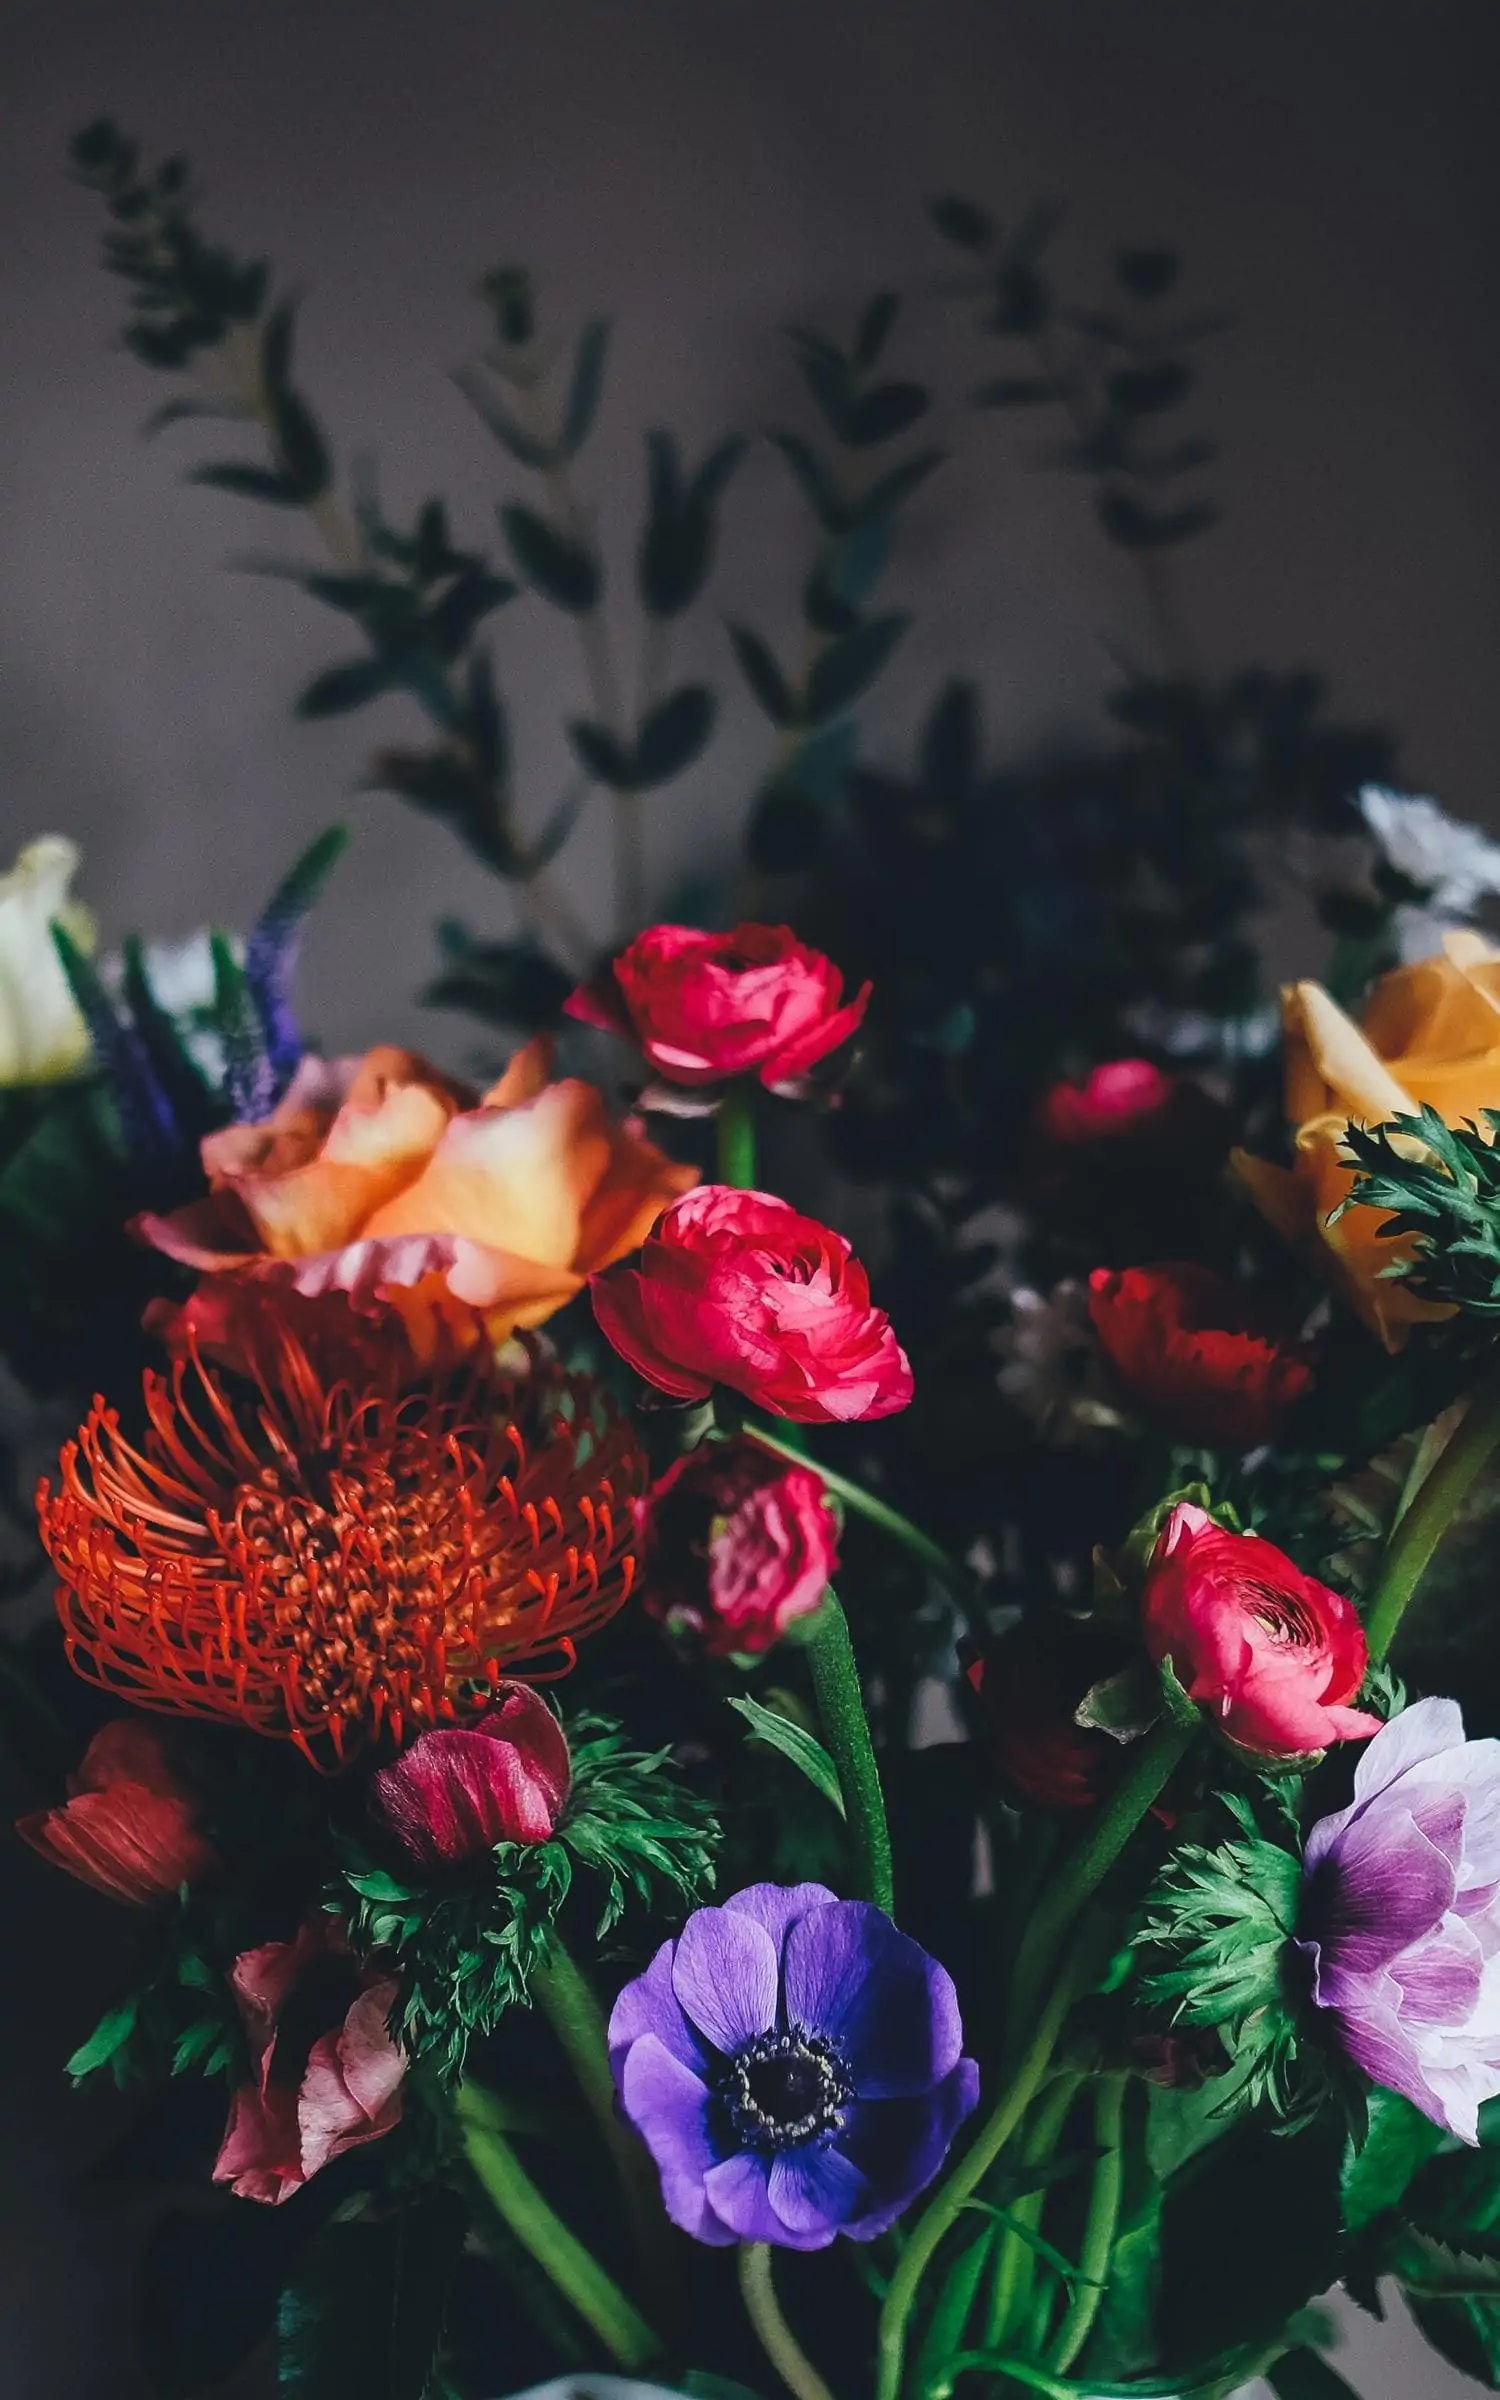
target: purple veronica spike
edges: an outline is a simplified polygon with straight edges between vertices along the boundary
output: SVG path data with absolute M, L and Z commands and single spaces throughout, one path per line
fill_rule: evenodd
M 1450 1699 L 1429 1699 L 1411 1705 L 1373 1737 L 1355 1770 L 1353 1804 L 1313 1826 L 1304 1852 L 1307 1878 L 1299 1944 L 1311 1963 L 1314 2001 L 1334 2014 L 1346 2050 L 1374 2081 L 1401 2093 L 1428 2116 L 1468 2143 L 1477 2141 L 1477 2109 L 1500 2092 L 1500 1740 L 1465 1741 L 1460 1706 Z
M 959 2126 L 978 2101 L 978 2069 L 962 2052 L 962 2030 L 953 1983 L 941 1966 L 868 1903 L 841 1900 L 817 1883 L 789 1887 L 751 1886 L 718 1907 L 699 1910 L 619 1997 L 610 2022 L 611 2059 L 624 2111 L 647 2144 L 660 2171 L 664 2204 L 673 2221 L 705 2244 L 756 2240 L 796 2249 L 824 2248 L 840 2233 L 865 2241 L 886 2230 L 935 2175 Z

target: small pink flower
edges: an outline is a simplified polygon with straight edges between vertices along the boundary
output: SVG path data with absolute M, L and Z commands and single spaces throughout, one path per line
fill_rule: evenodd
M 635 1262 L 590 1279 L 596 1319 L 612 1346 L 650 1383 L 682 1400 L 702 1400 L 721 1382 L 775 1415 L 806 1423 L 860 1420 L 887 1415 L 909 1404 L 913 1388 L 910 1367 L 886 1315 L 871 1304 L 867 1274 L 843 1238 L 773 1195 L 718 1185 L 699 1186 L 663 1214 Z
M 1178 1088 L 1175 1081 L 1145 1059 L 1125 1058 L 1096 1065 L 1082 1084 L 1058 1082 L 1045 1094 L 1041 1110 L 1042 1129 L 1054 1142 L 1069 1146 L 1123 1136 L 1136 1136 L 1155 1127 L 1171 1107 Z
M 706 1442 L 677 1461 L 634 1509 L 643 1548 L 643 1597 L 647 1614 L 692 1635 L 710 1657 L 769 1650 L 794 1620 L 816 1611 L 837 1569 L 836 1528 L 822 1479 L 813 1469 L 786 1463 L 747 1441 Z
M 567 1741 L 555 1714 L 538 1692 L 517 1680 L 496 1686 L 498 1704 L 472 1727 L 429 1730 L 371 1780 L 373 1809 L 417 1862 L 431 1871 L 460 1862 L 505 1841 L 536 1843 L 550 1838 L 567 1798 L 572 1774 Z
M 15 1830 L 43 1857 L 108 1896 L 143 1907 L 171 1897 L 183 1885 L 201 1881 L 218 1867 L 217 1853 L 197 1824 L 197 1802 L 174 1773 L 166 1730 L 142 1718 L 127 1716 L 104 1725 L 89 1743 L 65 1804 L 21 1818 Z
M 634 1038 L 657 1073 L 668 1082 L 697 1087 L 753 1071 L 773 1091 L 796 1086 L 810 1069 L 851 1036 L 863 1019 L 871 991 L 868 982 L 851 1001 L 844 1001 L 842 975 L 826 956 L 800 942 L 788 927 L 745 923 L 724 934 L 661 924 L 639 935 L 593 983 L 577 989 L 566 1004 L 566 1013 L 586 1023 Z
M 284 2202 L 331 2160 L 388 2132 L 400 2120 L 406 2059 L 390 2035 L 388 2020 L 399 1987 L 351 1957 L 336 1921 L 323 1916 L 306 1922 L 293 1942 L 273 1942 L 240 1954 L 230 1977 L 250 2052 L 251 2080 L 235 2092 L 213 2180 L 229 2184 L 237 2197 L 268 2203 Z

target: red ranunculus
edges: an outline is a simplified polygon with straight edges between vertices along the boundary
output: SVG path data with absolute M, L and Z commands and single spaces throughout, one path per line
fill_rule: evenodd
M 1090 1314 L 1100 1346 L 1133 1401 L 1182 1438 L 1222 1448 L 1249 1450 L 1271 1439 L 1287 1411 L 1310 1387 L 1313 1372 L 1304 1351 L 1283 1336 L 1237 1287 L 1208 1269 L 1187 1262 L 1097 1271 L 1090 1277 Z
M 218 1867 L 218 1855 L 198 1826 L 196 1802 L 172 1769 L 167 1731 L 138 1717 L 126 1717 L 105 1724 L 89 1743 L 65 1804 L 22 1818 L 16 1830 L 39 1854 L 99 1891 L 133 1905 L 146 1906 L 174 1895 L 183 1884 L 198 1883 Z
M 502 1842 L 537 1843 L 551 1837 L 570 1790 L 571 1766 L 566 1736 L 553 1711 L 536 1689 L 512 1679 L 496 1686 L 497 1705 L 473 1726 L 430 1729 L 372 1779 L 371 1806 L 413 1858 L 431 1871 L 467 1859 Z
M 282 2203 L 334 2158 L 391 2130 L 401 2117 L 406 2058 L 391 2036 L 388 2019 L 399 1990 L 395 1981 L 350 1956 L 336 1920 L 324 1915 L 306 1922 L 293 1942 L 272 1942 L 239 1955 L 230 1979 L 247 2039 L 253 2079 L 235 2092 L 213 2177 L 243 2199 Z
M 846 1003 L 840 972 L 826 956 L 800 942 L 789 928 L 745 923 L 724 934 L 661 924 L 640 934 L 594 982 L 573 992 L 565 1012 L 591 1025 L 633 1037 L 659 1076 L 673 1083 L 696 1087 L 753 1071 L 772 1090 L 795 1088 L 810 1069 L 851 1036 L 864 1018 L 871 988 L 868 983 Z
M 1110 1629 L 1069 1620 L 1027 1619 L 1000 1635 L 966 1666 L 967 1679 L 982 1704 L 991 1752 L 1006 1787 L 1023 1804 L 1049 1811 L 1072 1812 L 1093 1808 L 1113 1789 L 1130 1757 L 1127 1747 L 1103 1729 L 1077 1724 L 1074 1713 L 1092 1686 L 1122 1670 L 1133 1653 L 1129 1640 Z
M 1137 1137 L 1155 1127 L 1171 1109 L 1179 1087 L 1176 1081 L 1150 1062 L 1139 1058 L 1125 1058 L 1098 1064 L 1081 1084 L 1058 1082 L 1045 1094 L 1040 1112 L 1043 1131 L 1058 1144 L 1073 1145 L 1121 1137 Z
M 649 1383 L 681 1400 L 702 1400 L 721 1382 L 773 1414 L 808 1424 L 882 1417 L 909 1404 L 912 1374 L 886 1315 L 871 1305 L 867 1276 L 844 1239 L 775 1196 L 718 1185 L 699 1186 L 666 1211 L 648 1237 L 638 1260 L 590 1279 L 596 1317 L 609 1342 Z
M 1291 1756 L 1316 1751 L 1337 1740 L 1366 1738 L 1379 1730 L 1381 1719 L 1352 1707 L 1368 1666 L 1366 1636 L 1350 1601 L 1308 1575 L 1267 1540 L 1223 1529 L 1199 1508 L 1185 1502 L 1174 1508 L 1156 1544 L 1142 1598 L 1143 1636 L 1155 1662 L 1168 1661 L 1190 1697 L 1204 1704 L 1226 1736 L 1257 1754 Z
M 813 1469 L 782 1461 L 748 1440 L 706 1442 L 677 1460 L 635 1509 L 642 1546 L 642 1593 L 647 1614 L 691 1636 L 708 1656 L 767 1651 L 794 1620 L 816 1611 L 837 1569 L 836 1527 L 822 1479 Z

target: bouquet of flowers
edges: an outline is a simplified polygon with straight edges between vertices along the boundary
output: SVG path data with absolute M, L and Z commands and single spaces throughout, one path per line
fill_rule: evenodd
M 1151 777 L 1117 761 L 1113 830 L 1143 884 L 1083 895 L 1113 949 L 1057 955 L 1047 911 L 1069 878 L 1034 827 L 1012 886 L 970 893 L 1016 928 L 991 966 L 975 919 L 939 964 L 915 892 L 882 995 L 882 936 L 915 822 L 908 787 L 843 758 L 851 816 L 815 857 L 803 840 L 829 761 L 814 754 L 896 638 L 865 612 L 857 539 L 904 495 L 836 502 L 801 685 L 742 627 L 740 661 L 787 735 L 755 813 L 756 873 L 799 876 L 804 925 L 838 920 L 861 982 L 785 923 L 639 923 L 638 796 L 708 738 L 701 686 L 572 729 L 579 758 L 620 805 L 624 937 L 572 976 L 543 947 L 451 945 L 451 974 L 491 1023 L 550 1017 L 482 1087 L 393 1045 L 332 1059 L 304 1046 L 290 1000 L 297 941 L 344 842 L 316 841 L 246 933 L 100 960 L 66 840 L 34 841 L 0 885 L 0 1340 L 37 1425 L 77 1416 L 29 1506 L 10 1475 L 11 1582 L 56 1598 L 4 1651 L 4 1730 L 39 1790 L 17 1831 L 44 1859 L 134 1916 L 135 1970 L 67 2069 L 146 2091 L 137 2151 L 199 2178 L 147 2255 L 144 2348 L 162 2394 L 210 2392 L 271 2335 L 288 2393 L 475 2400 L 559 2368 L 612 2366 L 702 2399 L 945 2400 L 953 2391 L 1225 2399 L 1258 2374 L 1285 2400 L 1345 2393 L 1315 2300 L 1336 2281 L 1372 2310 L 1392 2277 L 1440 2351 L 1500 2389 L 1500 1684 L 1485 1608 L 1500 1471 L 1500 958 L 1473 922 L 1500 884 L 1500 852 L 1423 801 L 1368 784 L 1341 797 L 1359 868 L 1327 886 L 1332 965 L 1286 992 L 1280 1033 L 1253 1000 L 1246 845 L 1277 813 L 1258 783 L 1189 857 L 1178 845 L 1226 787 L 1204 741 L 1252 705 L 1156 688 Z M 429 512 L 410 540 L 367 510 L 354 559 L 305 583 L 364 626 L 370 655 L 328 671 L 318 707 L 406 689 L 440 729 L 430 752 L 385 754 L 382 773 L 535 895 L 547 851 L 516 833 L 478 620 L 512 593 Z M 144 363 L 215 371 L 183 408 L 256 419 L 272 462 L 207 471 L 223 490 L 328 514 L 327 445 L 289 380 L 290 312 L 193 229 L 182 172 L 93 127 L 76 158 L 109 199 Z M 579 346 L 559 431 L 484 390 L 501 438 L 553 480 L 555 519 L 510 506 L 507 539 L 535 589 L 592 625 L 598 557 L 556 483 L 587 431 L 603 361 L 597 332 Z M 656 634 L 706 574 L 727 450 L 690 478 L 658 436 L 642 588 Z M 894 306 L 802 361 L 856 451 L 913 421 L 912 385 L 869 383 Z M 968 703 L 948 694 L 930 728 L 922 785 L 940 844 L 968 842 L 997 798 L 978 766 Z M 1015 332 L 1047 331 L 1040 235 L 950 200 L 938 224 L 994 278 Z M 877 1286 L 839 1231 L 815 1129 L 880 1188 Z M 490 279 L 511 393 L 539 390 L 528 285 Z M 1155 557 L 1126 484 L 1146 470 L 1117 449 L 1104 468 L 1117 531 Z M 1145 304 L 1171 281 L 1158 253 L 1126 253 L 1120 279 Z M 1193 776 L 1163 768 L 1163 710 L 1200 736 Z M 1139 365 L 1110 368 L 1117 417 L 1147 416 Z M 1054 795 L 1060 821 L 1085 824 L 1082 775 Z M 1176 896 L 1143 890 L 1158 849 L 1173 857 Z

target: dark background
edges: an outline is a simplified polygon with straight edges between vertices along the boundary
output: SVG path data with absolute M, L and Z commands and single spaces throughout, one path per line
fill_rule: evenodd
M 1237 330 L 1215 350 L 1197 422 L 1222 443 L 1226 524 L 1186 558 L 1183 592 L 1209 662 L 1322 665 L 1341 715 L 1388 720 L 1404 737 L 1405 780 L 1465 815 L 1500 825 L 1500 542 L 1493 454 L 1500 426 L 1495 258 L 1500 12 L 1481 0 L 193 0 L 7 0 L 0 7 L 0 852 L 52 828 L 77 835 L 106 935 L 244 919 L 309 832 L 341 812 L 359 827 L 307 963 L 308 1020 L 333 1044 L 406 1037 L 458 1059 L 469 1035 L 415 1006 L 443 911 L 499 933 L 508 905 L 446 839 L 390 801 L 349 795 L 365 746 L 403 721 L 296 727 L 290 696 L 338 651 L 339 629 L 288 591 L 222 569 L 277 544 L 263 516 L 179 482 L 197 437 L 137 438 L 162 389 L 112 344 L 117 303 L 95 263 L 98 210 L 64 175 L 67 133 L 107 109 L 156 150 L 189 149 L 210 189 L 209 222 L 304 289 L 303 372 L 341 451 L 373 451 L 400 512 L 438 488 L 481 542 L 511 474 L 445 375 L 483 337 L 473 280 L 500 257 L 531 262 L 560 331 L 598 310 L 618 318 L 613 381 L 584 479 L 622 542 L 636 521 L 642 427 L 668 421 L 697 453 L 722 430 L 773 420 L 792 394 L 777 330 L 792 317 L 834 314 L 881 281 L 924 287 L 938 262 L 922 199 L 956 187 L 1012 213 L 1040 194 L 1072 203 L 1058 258 L 1075 290 L 1099 289 L 1115 241 L 1165 238 L 1186 250 L 1191 298 L 1232 308 Z M 116 1914 L 5 1845 L 0 2350 L 3 2400 L 134 2400 L 128 2281 L 139 2218 L 108 2194 L 70 2189 L 118 2113 L 104 2094 L 65 2095 L 59 2066 L 107 1998 L 121 1932 Z M 1032 758 L 1090 730 L 1118 648 L 1146 643 L 1132 570 L 1100 543 L 1077 485 L 1033 472 L 1030 428 L 993 419 L 969 425 L 960 459 L 916 503 L 891 595 L 920 613 L 871 719 L 871 747 L 905 748 L 923 700 L 954 670 L 982 681 L 997 750 Z M 763 723 L 739 698 L 706 766 L 652 802 L 649 861 L 658 902 L 688 861 L 726 857 L 768 747 Z M 792 600 L 798 519 L 779 467 L 758 458 L 731 496 L 717 602 L 776 631 Z M 553 619 L 514 609 L 499 627 L 508 680 L 523 696 L 523 783 L 541 814 L 562 779 L 561 719 L 578 708 L 577 660 Z M 1344 2362 L 1370 2400 L 1458 2390 L 1457 2379 L 1364 2327 Z M 935 306 L 914 308 L 910 360 L 958 387 L 963 360 Z M 576 903 L 603 927 L 602 843 L 591 828 L 570 858 Z M 710 609 L 689 662 L 729 691 L 731 671 Z

